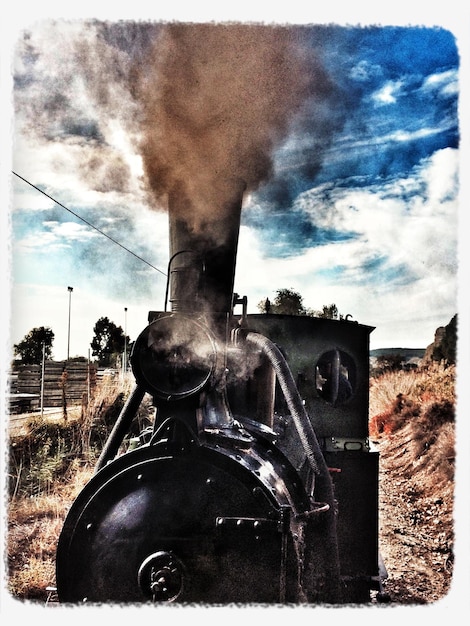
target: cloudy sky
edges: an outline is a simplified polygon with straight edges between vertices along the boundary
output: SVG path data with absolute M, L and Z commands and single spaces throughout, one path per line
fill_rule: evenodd
M 459 236 L 464 223 L 459 218 L 460 199 L 462 52 L 458 29 L 444 21 L 417 20 L 354 23 L 308 19 L 281 26 L 269 23 L 173 29 L 158 19 L 119 19 L 102 17 L 89 20 L 50 18 L 28 21 L 11 39 L 12 95 L 12 191 L 9 216 L 10 311 L 10 345 L 21 340 L 32 327 L 49 326 L 55 334 L 53 354 L 56 359 L 66 358 L 70 303 L 70 356 L 87 355 L 96 320 L 106 315 L 135 339 L 147 323 L 147 311 L 163 309 L 168 258 L 167 174 L 172 181 L 184 172 L 196 187 L 207 183 L 206 171 L 243 176 L 248 182 L 242 212 L 235 290 L 248 298 L 248 311 L 256 313 L 259 302 L 284 287 L 299 291 L 306 307 L 317 310 L 334 302 L 341 313 L 373 328 L 371 347 L 426 347 L 433 340 L 435 328 L 447 324 L 459 308 Z

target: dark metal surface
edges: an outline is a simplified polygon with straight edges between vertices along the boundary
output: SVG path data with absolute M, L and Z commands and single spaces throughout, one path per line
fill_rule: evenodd
M 373 328 L 349 321 L 334 320 L 304 316 L 278 315 L 263 315 L 248 315 L 247 324 L 249 329 L 265 335 L 282 349 L 293 375 L 300 394 L 304 400 L 318 439 L 336 437 L 355 437 L 364 438 L 368 436 L 369 376 L 369 337 Z M 352 393 L 340 396 L 339 390 L 329 392 L 325 389 L 321 390 L 320 369 L 330 357 L 332 369 L 338 371 L 334 356 L 339 356 L 343 363 L 349 370 L 349 377 L 353 387 Z M 334 381 L 327 381 L 338 385 L 338 379 Z M 275 410 L 281 411 L 278 405 Z
M 217 353 L 215 340 L 207 328 L 193 319 L 180 314 L 170 314 L 161 317 L 150 324 L 141 334 L 136 341 L 131 354 L 131 365 L 137 381 L 148 392 L 159 399 L 168 402 L 183 399 L 199 392 L 209 383 L 217 365 Z
M 343 584 L 343 593 L 346 600 L 367 602 L 370 598 L 370 590 L 376 586 L 374 582 L 379 574 L 379 547 L 378 543 L 379 533 L 378 504 L 378 452 L 350 451 L 325 452 L 326 462 L 336 471 L 332 472 L 335 489 L 335 493 L 338 504 L 337 529 L 339 554 Z
M 150 311 L 148 325 L 134 344 L 130 361 L 137 385 L 119 417 L 98 461 L 97 472 L 72 505 L 60 535 L 56 558 L 56 581 L 60 603 L 278 603 L 367 602 L 371 585 L 378 574 L 378 460 L 368 447 L 369 339 L 372 328 L 351 321 L 286 315 L 247 315 L 247 301 L 233 292 L 244 182 L 236 178 L 217 181 L 203 189 L 177 180 L 168 194 L 170 251 L 164 311 Z M 151 396 L 155 411 L 154 423 L 144 445 L 115 458 L 145 393 Z M 238 304 L 244 305 L 242 317 L 236 320 L 233 309 Z
M 242 201 L 246 185 L 242 179 L 231 178 L 218 181 L 217 187 L 212 185 L 208 190 L 199 189 L 199 198 L 190 197 L 181 185 L 174 188 L 169 195 L 168 202 L 169 214 L 170 256 L 175 262 L 171 264 L 169 277 L 170 281 L 170 299 L 172 311 L 182 311 L 194 314 L 229 313 L 231 309 L 239 232 Z M 192 259 L 187 258 L 181 251 L 191 251 Z
M 283 471 L 275 457 L 260 473 L 262 449 L 231 450 L 220 441 L 212 447 L 194 445 L 185 450 L 170 449 L 166 444 L 145 447 L 125 455 L 102 469 L 84 489 L 70 511 L 60 537 L 57 559 L 57 583 L 60 602 L 131 602 L 170 601 L 208 603 L 296 601 L 298 576 L 292 528 L 296 528 L 295 515 L 307 506 L 306 496 L 298 485 L 289 485 L 278 471 Z M 292 515 L 292 525 L 285 523 L 287 509 Z

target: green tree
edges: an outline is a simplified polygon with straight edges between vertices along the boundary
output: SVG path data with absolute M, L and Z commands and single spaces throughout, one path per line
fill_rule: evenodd
M 402 369 L 405 358 L 400 354 L 391 353 L 389 354 L 384 354 L 377 357 L 377 368 L 380 372 L 393 371 L 398 371 Z
M 297 292 L 292 289 L 283 288 L 276 291 L 276 295 L 273 302 L 271 303 L 268 298 L 257 305 L 261 313 L 269 313 L 293 315 L 306 315 L 307 311 L 303 304 L 303 297 Z
M 122 328 L 111 321 L 106 317 L 101 317 L 96 323 L 94 327 L 94 336 L 91 343 L 92 355 L 97 357 L 99 364 L 106 367 L 111 367 L 116 366 L 118 357 L 122 354 L 124 350 L 125 342 L 129 343 L 129 337 L 126 337 Z
M 303 298 L 301 294 L 292 289 L 283 288 L 276 291 L 276 295 L 272 303 L 268 298 L 259 302 L 257 306 L 259 311 L 266 314 L 269 313 L 277 314 L 300 315 L 331 319 L 337 319 L 341 320 L 345 319 L 343 315 L 338 313 L 338 308 L 336 304 L 324 305 L 320 311 L 306 308 L 303 303 Z
M 43 357 L 43 345 L 44 347 L 44 355 L 46 360 L 52 360 L 52 346 L 55 335 L 49 327 L 42 326 L 34 328 L 26 334 L 24 338 L 18 344 L 14 344 L 14 354 L 20 357 L 22 363 L 27 364 L 41 364 Z
M 337 319 L 342 320 L 344 315 L 339 314 L 338 309 L 336 304 L 331 304 L 329 305 L 323 305 L 322 310 L 320 311 L 316 311 L 312 312 L 313 316 L 322 318 L 331 319 Z

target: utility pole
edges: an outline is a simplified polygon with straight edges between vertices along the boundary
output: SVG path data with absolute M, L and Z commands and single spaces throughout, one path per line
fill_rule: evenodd
M 43 417 L 44 411 L 44 395 L 45 373 L 45 343 L 43 340 L 42 345 L 42 355 L 41 378 L 41 390 L 40 403 L 41 417 Z
M 88 350 L 87 373 L 87 406 L 89 406 L 90 400 L 90 369 L 91 365 L 90 356 L 90 347 Z

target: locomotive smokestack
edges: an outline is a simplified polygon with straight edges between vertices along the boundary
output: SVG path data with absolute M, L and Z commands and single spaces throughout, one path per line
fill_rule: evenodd
M 170 284 L 170 300 L 172 311 L 189 311 L 209 314 L 230 312 L 231 309 L 243 194 L 246 184 L 240 179 L 225 179 L 214 183 L 206 190 L 200 190 L 198 196 L 194 197 L 188 193 L 184 185 L 175 186 L 169 194 L 170 258 L 169 276 Z M 191 221 L 191 217 L 200 214 L 197 207 L 205 204 L 204 218 Z

